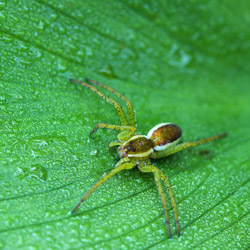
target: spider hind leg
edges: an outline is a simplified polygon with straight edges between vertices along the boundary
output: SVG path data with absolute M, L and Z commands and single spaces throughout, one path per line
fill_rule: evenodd
M 169 155 L 171 155 L 178 152 L 190 147 L 192 147 L 207 143 L 211 141 L 216 140 L 222 138 L 226 136 L 226 133 L 224 133 L 218 135 L 206 138 L 197 141 L 191 142 L 186 142 L 176 145 L 173 147 L 169 149 L 167 148 L 166 150 L 160 151 L 156 151 L 151 154 L 150 158 L 155 158 L 153 159 L 165 157 Z

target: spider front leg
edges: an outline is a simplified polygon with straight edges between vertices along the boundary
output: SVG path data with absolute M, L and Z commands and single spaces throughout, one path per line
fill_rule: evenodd
M 168 233 L 170 238 L 172 238 L 171 228 L 170 228 L 168 212 L 167 208 L 167 204 L 163 189 L 161 184 L 161 180 L 164 181 L 168 191 L 172 207 L 173 207 L 174 216 L 176 225 L 177 232 L 178 236 L 180 236 L 180 232 L 179 221 L 177 211 L 176 201 L 175 200 L 171 186 L 169 181 L 162 171 L 153 165 L 146 165 L 140 164 L 138 167 L 141 172 L 151 172 L 154 174 L 154 178 L 158 189 L 158 192 L 160 195 L 161 200 L 163 205 L 165 218 Z
M 130 131 L 132 134 L 135 133 L 136 129 L 135 126 L 123 125 L 117 125 L 101 123 L 97 123 L 93 130 L 90 132 L 90 136 L 91 135 L 97 131 L 97 129 L 101 128 L 108 129 L 124 131 Z
M 135 127 L 135 117 L 134 110 L 132 104 L 127 97 L 121 94 L 113 88 L 104 84 L 101 83 L 88 78 L 86 78 L 86 81 L 89 83 L 91 83 L 99 86 L 105 89 L 106 89 L 124 101 L 126 104 L 128 112 L 128 124 L 130 125 L 134 125 Z
M 98 123 L 90 133 L 90 135 L 91 135 L 96 132 L 99 128 L 103 128 L 107 129 L 118 130 L 122 131 L 119 135 L 118 137 L 119 141 L 123 141 L 130 137 L 131 136 L 136 132 L 135 120 L 135 116 L 132 104 L 131 103 L 128 99 L 128 98 L 121 94 L 117 91 L 111 87 L 105 85 L 99 82 L 97 82 L 87 78 L 86 80 L 88 83 L 82 82 L 74 79 L 70 79 L 70 81 L 76 83 L 76 84 L 80 84 L 97 94 L 97 95 L 108 103 L 114 106 L 117 112 L 120 122 L 121 125 L 117 125 L 101 123 Z M 116 101 L 103 93 L 95 87 L 89 84 L 87 84 L 89 83 L 97 85 L 109 91 L 118 97 L 125 102 L 127 107 L 128 113 L 128 121 L 127 119 L 123 109 L 121 105 Z
M 118 102 L 104 94 L 99 90 L 93 86 L 86 83 L 85 82 L 74 79 L 70 79 L 70 81 L 74 83 L 79 84 L 89 89 L 99 96 L 101 98 L 107 102 L 108 103 L 114 106 L 117 112 L 120 122 L 121 125 L 126 125 L 128 124 L 126 116 L 122 107 Z
M 136 166 L 136 163 L 132 161 L 132 163 L 129 158 L 123 158 L 116 164 L 115 168 L 105 175 L 94 184 L 90 190 L 86 193 L 85 194 L 80 201 L 75 207 L 72 211 L 72 214 L 76 211 L 81 204 L 95 191 L 98 187 L 109 179 L 113 176 L 120 172 L 120 171 L 125 170 L 131 169 Z
M 111 142 L 109 145 L 109 147 L 117 146 L 118 145 L 122 145 L 120 144 L 128 139 L 126 138 L 130 138 L 136 131 L 136 127 L 134 126 L 128 126 L 130 125 L 123 126 L 110 124 L 98 123 L 97 124 L 94 129 L 90 132 L 90 136 L 91 135 L 97 131 L 97 129 L 102 128 L 109 129 L 118 130 L 122 131 L 118 134 L 118 142 Z

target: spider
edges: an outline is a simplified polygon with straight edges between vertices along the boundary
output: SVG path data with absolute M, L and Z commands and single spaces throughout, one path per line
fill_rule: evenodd
M 149 172 L 153 173 L 155 181 L 161 200 L 163 207 L 166 225 L 169 237 L 172 238 L 166 199 L 163 191 L 162 182 L 166 185 L 173 211 L 177 234 L 180 236 L 180 229 L 176 203 L 170 182 L 162 171 L 150 162 L 150 158 L 155 159 L 171 155 L 184 149 L 202 144 L 224 137 L 225 133 L 203 139 L 193 142 L 186 142 L 179 144 L 182 134 L 180 127 L 172 123 L 161 123 L 155 126 L 149 131 L 147 135 L 140 135 L 136 133 L 136 126 L 134 110 L 132 105 L 129 99 L 111 87 L 90 79 L 86 78 L 86 82 L 70 79 L 71 82 L 82 85 L 95 93 L 104 100 L 115 107 L 120 121 L 120 125 L 101 123 L 97 123 L 93 130 L 89 133 L 91 135 L 101 128 L 116 130 L 121 131 L 118 135 L 118 140 L 110 143 L 108 147 L 118 146 L 117 150 L 120 158 L 120 160 L 111 171 L 98 180 L 92 187 L 82 198 L 72 211 L 73 215 L 78 208 L 99 186 L 118 173 L 123 170 L 128 170 L 137 166 L 141 172 Z M 128 118 L 126 116 L 122 107 L 118 102 L 104 94 L 93 85 L 96 85 L 112 93 L 126 103 Z

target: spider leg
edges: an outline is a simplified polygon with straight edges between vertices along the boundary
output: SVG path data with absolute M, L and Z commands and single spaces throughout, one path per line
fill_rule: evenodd
M 193 142 L 185 142 L 181 144 L 179 144 L 173 147 L 165 149 L 166 150 L 161 151 L 157 151 L 153 152 L 150 156 L 150 158 L 159 158 L 167 156 L 183 150 L 187 148 L 196 146 L 202 144 L 207 143 L 211 141 L 216 140 L 218 139 L 226 136 L 226 133 L 222 133 L 224 134 L 221 134 L 214 136 L 203 139 Z
M 118 141 L 114 141 L 109 143 L 109 147 L 120 146 L 121 144 L 122 143 Z
M 74 208 L 72 211 L 72 214 L 76 211 L 81 204 L 95 191 L 99 186 L 118 173 L 123 170 L 130 169 L 136 166 L 136 163 L 134 162 L 130 162 L 130 159 L 128 158 L 123 158 L 116 164 L 115 168 L 105 175 L 95 183 L 89 191 L 85 193 L 85 194 L 80 201 Z
M 91 83 L 99 86 L 105 89 L 106 89 L 124 101 L 126 104 L 128 112 L 128 124 L 131 125 L 135 126 L 135 117 L 134 110 L 132 104 L 128 98 L 117 91 L 113 88 L 109 86 L 107 86 L 99 82 L 92 80 L 88 78 L 86 78 L 86 81 L 89 83 Z
M 95 87 L 84 82 L 73 79 L 70 79 L 71 82 L 82 85 L 87 88 L 94 92 L 95 93 L 104 100 L 108 103 L 113 105 L 115 108 L 117 112 L 118 116 L 120 120 L 120 124 L 123 126 L 127 125 L 128 124 L 126 116 L 123 109 L 121 105 L 113 99 L 107 96 L 100 91 L 96 88 Z
M 97 129 L 101 128 L 108 129 L 116 130 L 125 131 L 129 131 L 133 134 L 135 132 L 135 128 L 134 126 L 124 125 L 115 125 L 111 124 L 97 123 L 93 130 L 90 132 L 90 136 L 91 135 L 97 131 Z
M 177 208 L 176 204 L 172 190 L 171 186 L 169 181 L 162 171 L 153 165 L 142 165 L 142 164 L 138 166 L 141 172 L 151 172 L 154 174 L 154 178 L 158 189 L 158 194 L 159 192 L 160 196 L 163 206 L 166 224 L 167 226 L 167 230 L 170 238 L 172 238 L 171 228 L 170 228 L 168 212 L 167 208 L 167 204 L 163 189 L 161 184 L 161 180 L 162 180 L 166 183 L 165 184 L 167 187 L 173 209 L 176 226 L 178 236 L 180 236 L 179 220 L 178 219 Z
M 178 236 L 180 237 L 180 232 L 179 221 L 178 216 L 176 203 L 173 192 L 171 186 L 170 181 L 168 179 L 161 170 L 159 170 L 161 179 L 162 180 L 164 181 L 168 191 L 171 202 L 171 204 L 173 208 L 173 212 L 175 220 L 176 227 Z

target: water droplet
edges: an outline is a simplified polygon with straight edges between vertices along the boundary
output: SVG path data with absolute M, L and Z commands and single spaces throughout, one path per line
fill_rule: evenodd
M 42 55 L 41 50 L 38 49 L 33 47 L 30 47 L 28 50 L 28 56 L 30 56 L 30 58 L 35 59 L 33 58 L 37 59 L 41 57 Z
M 26 44 L 22 43 L 20 43 L 19 47 L 19 51 L 22 52 L 27 52 L 29 48 Z
M 42 181 L 45 181 L 47 178 L 48 174 L 46 169 L 40 165 L 38 164 L 28 167 L 28 166 L 20 167 L 19 166 L 14 174 L 14 176 L 18 177 L 19 179 L 30 178 L 34 178 L 38 179 Z
M 23 57 L 20 61 L 21 64 L 25 66 L 27 66 L 31 64 L 31 63 L 30 59 L 24 58 Z
M 106 64 L 108 65 L 105 65 L 102 69 L 98 70 L 99 73 L 109 78 L 117 78 L 117 77 L 114 72 L 113 68 L 110 64 Z
M 181 49 L 175 44 L 176 45 L 173 45 L 171 49 L 169 54 L 170 58 L 169 63 L 171 66 L 176 66 L 174 67 L 182 68 L 186 67 L 191 60 L 190 54 L 189 56 L 185 51 Z
M 56 13 L 52 13 L 47 17 L 49 18 L 45 19 L 46 23 L 50 25 L 57 19 L 57 14 Z
M 2 10 L 6 5 L 6 1 L 2 0 L 1 2 L 0 0 L 0 10 Z
M 38 30 L 41 34 L 43 32 L 45 25 L 45 23 L 41 21 L 40 21 L 37 27 Z
M 66 33 L 66 29 L 62 26 L 60 26 L 58 30 L 61 34 L 65 34 Z
M 98 151 L 95 149 L 96 150 L 92 150 L 90 153 L 90 155 L 97 155 Z
M 6 16 L 1 12 L 0 13 L 0 19 L 1 21 L 5 21 L 6 20 Z
M 61 61 L 59 63 L 58 61 L 57 68 L 60 72 L 65 72 L 67 69 L 67 64 L 65 62 Z
M 13 42 L 14 38 L 13 37 L 8 35 L 9 34 L 3 34 L 1 38 L 2 38 L 5 43 L 8 43 Z

